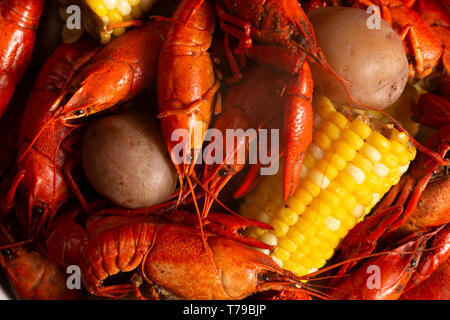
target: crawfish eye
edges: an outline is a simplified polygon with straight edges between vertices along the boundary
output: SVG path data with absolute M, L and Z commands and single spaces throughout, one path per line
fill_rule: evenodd
M 228 171 L 226 169 L 222 168 L 223 169 L 220 169 L 218 173 L 220 177 L 226 177 L 228 175 Z
M 75 116 L 81 116 L 85 113 L 84 110 L 76 110 L 74 113 Z
M 412 259 L 410 263 L 411 268 L 412 267 L 415 267 L 417 263 L 415 259 Z
M 44 209 L 43 208 L 39 206 L 36 206 L 32 208 L 32 211 L 34 215 L 42 215 L 44 213 Z

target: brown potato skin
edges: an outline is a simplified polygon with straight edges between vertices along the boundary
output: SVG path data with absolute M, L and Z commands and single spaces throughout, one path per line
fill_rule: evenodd
M 105 117 L 95 121 L 89 127 L 84 135 L 82 149 L 82 162 L 87 178 L 98 193 L 115 204 L 124 207 L 132 209 L 148 207 L 166 201 L 175 190 L 177 180 L 175 169 L 167 154 L 159 123 L 144 110 L 134 109 L 119 114 Z
M 354 99 L 366 105 L 380 109 L 390 106 L 399 98 L 405 87 L 408 79 L 409 70 L 408 61 L 400 39 L 396 33 L 385 21 L 381 19 L 381 29 L 371 29 L 367 28 L 367 21 L 370 16 L 364 11 L 356 8 L 331 7 L 314 9 L 308 15 L 315 31 L 318 45 L 322 50 L 330 66 L 342 77 L 351 83 L 349 90 Z M 328 73 L 312 63 L 311 67 L 316 88 L 337 104 L 349 105 L 349 99 L 341 84 Z

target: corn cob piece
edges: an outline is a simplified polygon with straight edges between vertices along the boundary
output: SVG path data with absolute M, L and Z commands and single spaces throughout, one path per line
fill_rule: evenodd
M 102 44 L 106 44 L 110 42 L 112 38 L 121 36 L 126 32 L 125 28 L 120 28 L 109 31 L 105 28 L 109 25 L 125 22 L 134 19 L 139 19 L 159 0 L 79 0 L 76 4 L 81 7 L 83 14 L 83 29 L 90 33 L 94 37 L 99 38 Z M 64 42 L 73 42 L 77 40 L 81 37 L 80 30 L 69 30 L 65 24 L 62 34 Z M 60 0 L 61 7 L 60 14 L 64 21 L 67 17 L 65 10 L 65 4 L 66 0 Z
M 300 276 L 320 269 L 332 255 L 342 239 L 377 203 L 390 188 L 399 182 L 400 178 L 416 155 L 416 150 L 410 143 L 407 135 L 396 130 L 391 125 L 368 117 L 363 111 L 350 122 L 343 113 L 337 111 L 326 97 L 316 96 L 313 102 L 315 113 L 313 140 L 305 156 L 298 188 L 293 197 L 284 204 L 282 192 L 282 169 L 277 175 L 265 177 L 261 183 L 246 198 L 240 209 L 243 216 L 269 223 L 274 229 L 269 231 L 256 228 L 248 229 L 250 235 L 274 247 L 271 251 L 265 250 L 280 266 Z

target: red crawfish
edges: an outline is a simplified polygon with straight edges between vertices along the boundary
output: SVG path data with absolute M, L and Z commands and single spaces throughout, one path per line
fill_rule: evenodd
M 27 69 L 31 59 L 34 47 L 36 32 L 43 9 L 45 4 L 45 0 L 5 0 L 0 3 L 0 28 L 1 32 L 0 37 L 0 118 L 6 109 L 18 83 L 24 75 Z
M 43 66 L 36 80 L 21 119 L 18 142 L 19 155 L 25 154 L 16 163 L 16 174 L 12 181 L 8 192 L 2 200 L 1 210 L 4 215 L 16 204 L 16 209 L 19 219 L 24 227 L 31 233 L 37 233 L 55 214 L 60 206 L 72 196 L 67 179 L 70 179 L 70 167 L 76 153 L 70 150 L 69 141 L 62 142 L 72 129 L 59 122 L 52 121 L 53 115 L 50 109 L 54 102 L 65 87 L 67 77 L 72 73 L 79 59 L 96 48 L 92 41 L 85 39 L 77 43 L 61 45 Z

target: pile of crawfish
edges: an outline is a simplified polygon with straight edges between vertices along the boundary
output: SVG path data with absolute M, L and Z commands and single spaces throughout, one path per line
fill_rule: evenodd
M 80 299 L 95 295 L 110 298 L 119 298 L 132 295 L 142 299 L 312 299 L 450 299 L 450 208 L 447 152 L 450 144 L 449 66 L 449 18 L 447 1 L 361 1 L 233 0 L 199 0 L 163 1 L 174 10 L 171 17 L 160 16 L 157 9 L 122 36 L 103 47 L 87 36 L 72 44 L 61 44 L 47 57 L 33 55 L 40 19 L 50 5 L 44 0 L 1 0 L 0 5 L 0 142 L 1 146 L 0 169 L 0 264 L 14 294 L 18 299 Z M 415 30 L 417 50 L 424 57 L 438 43 L 440 55 L 429 67 L 434 71 L 421 80 L 428 90 L 412 108 L 416 122 L 437 131 L 424 145 L 410 169 L 367 218 L 349 232 L 329 266 L 301 278 L 281 268 L 268 256 L 254 249 L 266 245 L 241 233 L 248 226 L 271 228 L 266 224 L 226 213 L 209 212 L 225 184 L 240 172 L 247 172 L 238 193 L 244 194 L 258 182 L 258 165 L 225 164 L 205 168 L 194 164 L 204 140 L 193 138 L 194 124 L 200 124 L 203 136 L 214 120 L 218 129 L 258 127 L 262 111 L 235 107 L 241 102 L 226 98 L 226 89 L 243 90 L 253 87 L 249 94 L 271 87 L 274 100 L 282 100 L 285 108 L 283 121 L 284 196 L 289 198 L 296 188 L 303 157 L 312 137 L 312 107 L 313 83 L 309 63 L 315 63 L 332 72 L 316 43 L 313 29 L 305 13 L 317 7 L 336 5 L 368 6 L 378 4 L 396 25 L 408 25 Z M 179 181 L 177 190 L 170 200 L 155 207 L 133 210 L 116 207 L 104 200 L 93 197 L 80 169 L 80 133 L 89 122 L 148 92 L 156 93 L 162 130 L 170 155 L 175 143 L 169 138 L 175 129 L 182 128 L 191 133 L 186 161 L 175 165 Z M 252 64 L 272 64 L 284 72 L 276 87 L 244 82 L 242 75 Z M 367 268 L 370 264 L 380 266 L 383 271 L 377 289 L 367 287 Z M 67 284 L 69 265 L 81 269 L 82 290 L 71 289 Z M 264 110 L 266 124 L 284 110 Z M 440 36 L 439 42 L 426 39 L 429 32 Z M 206 201 L 200 211 L 198 200 L 202 198 Z

